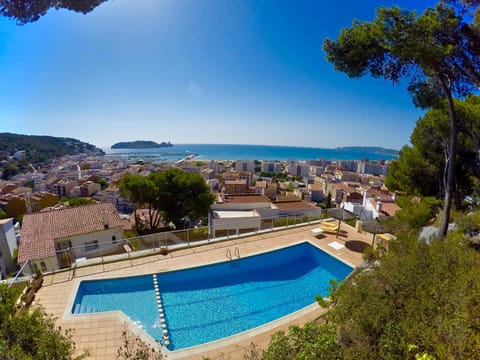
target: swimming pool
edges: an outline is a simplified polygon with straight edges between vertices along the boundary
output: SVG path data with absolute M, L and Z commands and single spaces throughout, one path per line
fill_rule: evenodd
M 238 333 L 267 323 L 305 307 L 315 302 L 315 295 L 326 296 L 330 279 L 342 280 L 351 272 L 352 268 L 327 254 L 306 241 L 300 244 L 262 254 L 194 268 L 156 274 L 170 340 L 169 350 L 176 350 L 205 343 Z M 81 281 L 72 309 L 73 313 L 121 310 L 140 327 L 156 340 L 162 343 L 162 334 L 153 283 L 151 275 L 115 279 Z

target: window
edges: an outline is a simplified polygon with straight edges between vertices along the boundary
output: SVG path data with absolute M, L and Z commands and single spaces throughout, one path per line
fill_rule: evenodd
M 43 260 L 40 264 L 42 273 L 43 272 L 46 272 L 47 271 L 47 267 L 44 261 Z
M 95 241 L 87 242 L 84 245 L 84 249 L 85 251 L 89 251 L 94 250 L 99 248 L 98 240 L 93 240 Z
M 112 235 L 112 243 L 114 243 L 114 245 L 117 241 L 115 234 L 113 237 Z

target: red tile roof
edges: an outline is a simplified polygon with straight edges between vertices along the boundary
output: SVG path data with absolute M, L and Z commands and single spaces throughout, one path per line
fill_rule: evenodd
M 382 208 L 380 212 L 385 214 L 388 216 L 394 216 L 395 214 L 400 208 L 396 203 L 382 203 Z
M 55 256 L 54 240 L 87 233 L 91 233 L 104 230 L 103 213 L 105 211 L 108 217 L 109 223 L 109 228 L 122 227 L 122 223 L 118 213 L 112 203 L 104 203 L 74 207 L 69 207 L 50 211 L 33 213 L 24 215 L 19 246 L 18 263 L 22 263 L 28 260 L 42 259 Z

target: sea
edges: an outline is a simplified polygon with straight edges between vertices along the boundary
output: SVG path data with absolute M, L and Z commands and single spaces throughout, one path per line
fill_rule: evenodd
M 271 160 L 285 161 L 289 159 L 302 160 L 309 160 L 322 158 L 328 160 L 363 160 L 367 159 L 371 161 L 386 160 L 390 160 L 396 158 L 397 154 L 391 151 L 384 153 L 376 148 L 331 148 L 298 147 L 286 146 L 262 145 L 239 145 L 217 144 L 174 144 L 173 147 L 138 149 L 103 149 L 108 156 L 156 162 L 167 161 L 177 161 L 188 157 L 198 160 Z

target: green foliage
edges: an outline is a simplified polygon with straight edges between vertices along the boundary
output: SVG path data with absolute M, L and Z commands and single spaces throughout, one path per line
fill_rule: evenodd
M 283 179 L 290 178 L 290 175 L 287 174 L 282 172 L 263 172 L 263 170 L 260 174 L 261 177 L 266 177 L 270 178 Z
M 0 209 L 0 219 L 6 219 L 8 216 L 6 212 L 2 209 Z
M 35 1 L 34 3 L 22 1 L 2 1 L 2 4 L 0 8 L 0 15 L 13 19 L 20 25 L 22 25 L 36 21 L 47 13 L 51 8 L 58 9 L 67 9 L 86 14 L 102 3 L 107 0 L 42 0 L 40 1 Z
M 152 141 L 139 140 L 135 141 L 125 142 L 120 142 L 116 143 L 111 146 L 112 149 L 144 149 L 153 148 L 172 147 L 173 145 L 169 142 L 163 142 L 159 143 Z
M 445 170 L 445 159 L 449 137 L 449 120 L 448 110 L 444 102 L 435 108 L 431 109 L 421 118 L 417 122 L 416 126 L 411 135 L 412 146 L 406 146 L 400 151 L 398 159 L 393 161 L 386 179 L 386 185 L 391 189 L 414 195 L 443 197 L 444 193 L 443 181 Z M 480 165 L 478 161 L 478 154 L 480 147 L 480 98 L 472 94 L 463 101 L 455 101 L 455 107 L 456 117 L 459 123 L 459 127 L 457 143 L 457 157 L 455 163 L 455 175 L 454 179 L 455 189 L 455 203 L 461 208 L 464 197 L 473 193 L 477 177 L 480 175 Z
M 417 234 L 421 227 L 426 225 L 438 212 L 441 204 L 440 200 L 430 197 L 421 198 L 402 196 L 397 199 L 397 204 L 402 208 L 396 212 L 392 225 L 396 230 L 396 232 L 405 231 L 411 231 Z
M 327 195 L 326 205 L 325 203 L 326 210 L 327 209 L 333 208 L 332 207 L 332 195 L 330 191 L 329 191 Z
M 414 344 L 418 356 L 430 356 L 440 359 L 477 359 L 480 342 L 478 331 L 480 323 L 480 308 L 477 303 L 480 293 L 480 280 L 477 273 L 480 263 L 480 255 L 469 248 L 461 237 L 451 235 L 443 242 L 433 242 L 429 245 L 419 241 L 414 237 L 405 237 L 391 244 L 390 250 L 382 257 L 379 266 L 357 273 L 339 287 L 336 292 L 337 301 L 335 306 L 326 316 L 328 322 L 337 326 L 343 358 L 374 359 L 412 359 L 411 345 Z
M 20 170 L 16 162 L 11 162 L 9 163 L 1 166 L 0 169 L 2 172 L 2 178 L 3 180 L 7 180 L 14 176 L 18 174 Z
M 460 216 L 456 219 L 455 223 L 457 228 L 461 233 L 466 234 L 470 236 L 476 236 L 480 231 L 480 213 L 479 211 L 466 215 Z
M 302 327 L 294 326 L 290 326 L 288 335 L 281 331 L 274 334 L 268 347 L 264 352 L 262 358 L 264 360 L 277 360 L 314 359 L 318 360 L 327 359 L 339 359 L 341 354 L 335 327 L 328 324 L 322 323 L 311 322 Z
M 107 188 L 108 187 L 108 183 L 105 178 L 101 178 L 96 181 L 96 183 L 97 183 L 101 185 L 101 189 L 103 190 Z
M 90 144 L 82 142 L 76 139 L 47 136 L 34 136 L 5 133 L 0 133 L 0 159 L 8 159 L 15 151 L 24 150 L 26 153 L 24 157 L 16 161 L 12 160 L 5 164 L 0 164 L 0 171 L 2 171 L 2 178 L 6 180 L 19 173 L 31 171 L 30 164 L 40 164 L 52 159 L 67 155 L 72 155 L 80 153 L 88 153 L 98 155 L 104 155 L 103 151 Z M 6 7 L 0 8 L 0 14 L 4 11 Z M 36 6 L 27 8 L 39 10 Z M 16 7 L 19 9 L 25 7 Z
M 325 39 L 324 46 L 328 60 L 333 63 L 336 69 L 345 73 L 352 77 L 359 77 L 368 73 L 374 77 L 382 77 L 398 84 L 403 79 L 408 79 L 410 92 L 416 105 L 425 108 L 438 105 L 441 99 L 445 100 L 448 108 L 449 130 L 448 144 L 445 148 L 447 155 L 445 161 L 444 217 L 439 233 L 445 236 L 448 226 L 454 185 L 457 133 L 457 122 L 453 96 L 463 97 L 476 90 L 480 84 L 480 68 L 478 44 L 480 38 L 479 33 L 474 31 L 465 24 L 461 15 L 456 13 L 456 8 L 442 2 L 434 8 L 429 8 L 421 15 L 395 7 L 378 9 L 376 17 L 372 22 L 354 22 L 351 28 L 342 30 L 337 40 Z
M 78 206 L 85 205 L 94 204 L 97 202 L 94 200 L 89 198 L 81 197 L 73 197 L 75 198 L 70 198 L 68 201 L 70 206 Z
M 136 336 L 127 330 L 123 330 L 122 335 L 123 343 L 121 347 L 117 349 L 117 358 L 121 359 L 130 360 L 162 360 L 163 358 L 162 354 L 154 349 L 150 347 L 137 336 Z
M 159 223 L 159 212 L 167 223 L 172 222 L 179 229 L 183 229 L 186 223 L 185 219 L 190 219 L 190 224 L 195 223 L 199 219 L 207 215 L 210 207 L 214 200 L 214 196 L 210 192 L 208 186 L 202 177 L 196 173 L 186 173 L 179 169 L 170 169 L 160 173 L 153 173 L 145 177 L 138 175 L 125 175 L 120 182 L 120 189 L 123 196 L 127 196 L 137 209 L 142 208 L 147 208 L 149 212 L 149 229 L 153 230 L 157 228 Z M 139 229 L 137 221 L 137 230 Z
M 84 352 L 81 356 L 74 357 L 75 345 L 71 338 L 73 333 L 69 330 L 63 330 L 55 325 L 54 318 L 47 314 L 39 307 L 35 307 L 26 312 L 21 315 L 14 316 L 16 309 L 15 302 L 18 294 L 14 287 L 8 288 L 6 284 L 0 284 L 0 358 L 5 359 L 30 359 L 35 360 L 54 359 L 59 360 L 66 359 L 83 359 L 89 354 Z
M 0 154 L 7 156 L 12 154 L 18 150 L 26 150 L 25 160 L 35 163 L 43 162 L 50 159 L 67 155 L 73 155 L 83 152 L 99 154 L 103 154 L 103 151 L 90 144 L 82 142 L 76 139 L 47 136 L 43 136 L 23 135 L 7 133 L 0 133 Z
M 24 184 L 25 187 L 28 187 L 32 189 L 34 188 L 34 182 L 32 181 L 26 181 Z
M 398 191 L 412 195 L 435 196 L 439 194 L 440 188 L 440 183 L 441 178 L 438 177 L 438 172 L 442 169 L 435 168 L 429 164 L 428 159 L 424 157 L 416 147 L 404 146 L 399 153 L 399 158 L 392 161 L 387 175 L 385 185 L 392 191 Z

